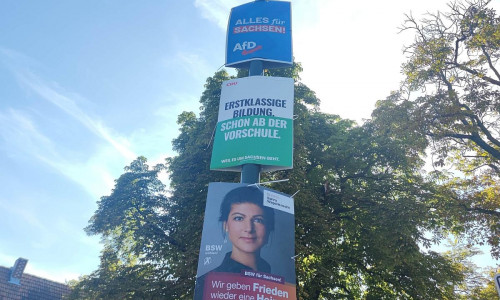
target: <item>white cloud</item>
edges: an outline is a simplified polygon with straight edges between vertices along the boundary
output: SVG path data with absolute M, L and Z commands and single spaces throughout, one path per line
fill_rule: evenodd
M 7 215 L 15 216 L 23 221 L 21 223 L 25 223 L 35 228 L 40 232 L 49 232 L 48 228 L 41 222 L 37 216 L 37 213 L 33 211 L 30 207 L 23 205 L 23 203 L 19 203 L 19 198 L 18 201 L 14 203 L 12 201 L 8 201 L 4 200 L 0 201 L 0 207 L 3 212 Z
M 53 246 L 57 238 L 57 232 L 47 226 L 40 218 L 39 212 L 33 205 L 29 204 L 23 199 L 16 198 L 16 202 L 9 201 L 5 199 L 0 199 L 0 211 L 1 211 L 12 220 L 16 220 L 16 223 L 22 224 L 21 227 L 29 228 L 29 231 L 23 231 L 25 232 L 29 232 L 30 237 L 24 242 L 32 249 L 47 249 Z M 25 235 L 24 238 L 28 238 Z
M 44 267 L 38 267 L 37 262 L 28 261 L 28 263 L 26 266 L 25 273 L 58 282 L 63 283 L 75 279 L 77 279 L 82 275 L 74 272 L 69 272 L 65 270 L 53 269 L 52 268 L 50 272 L 46 271 Z
M 0 61 L 4 64 L 10 69 L 12 70 L 16 69 L 16 66 L 22 65 L 39 66 L 39 63 L 33 59 L 19 52 L 0 46 Z
M 189 74 L 194 77 L 197 81 L 202 82 L 209 76 L 212 74 L 213 70 L 204 58 L 204 56 L 198 54 L 193 52 L 189 53 L 189 52 L 184 51 L 182 52 L 178 52 L 174 59 L 173 59 L 178 68 L 181 68 L 185 70 L 186 74 Z
M 0 249 L 0 266 L 9 267 L 15 266 L 14 265 L 15 261 L 18 257 L 13 256 L 9 255 L 8 255 L 1 253 L 2 250 Z
M 96 198 L 108 193 L 114 185 L 114 177 L 120 174 L 115 174 L 110 170 L 121 170 L 124 166 L 137 157 L 132 148 L 131 142 L 125 137 L 121 136 L 108 127 L 100 120 L 84 110 L 82 106 L 89 106 L 89 101 L 77 94 L 66 91 L 55 83 L 44 80 L 30 70 L 34 66 L 38 66 L 36 62 L 21 53 L 4 48 L 0 48 L 0 59 L 15 76 L 17 80 L 26 91 L 40 97 L 82 125 L 92 134 L 105 142 L 94 145 L 98 151 L 84 155 L 85 161 L 81 160 L 82 154 L 77 158 L 67 153 L 67 149 L 58 146 L 59 142 L 53 138 L 47 128 L 42 130 L 34 117 L 40 117 L 50 121 L 54 116 L 46 116 L 28 108 L 24 110 L 11 108 L 0 112 L 0 136 L 6 143 L 0 146 L 6 149 L 5 153 L 10 156 L 16 156 L 20 153 L 27 157 L 33 157 L 43 162 L 79 184 L 91 195 Z
M 7 155 L 24 155 L 28 157 L 34 157 L 56 170 L 66 177 L 81 185 L 90 195 L 97 199 L 104 194 L 109 192 L 114 184 L 113 175 L 110 170 L 116 170 L 118 164 L 118 169 L 124 166 L 129 161 L 116 154 L 115 148 L 107 147 L 103 147 L 96 153 L 89 155 L 88 161 L 80 162 L 73 159 L 68 159 L 62 154 L 62 150 L 36 127 L 33 121 L 27 114 L 17 110 L 10 109 L 5 113 L 0 112 L 0 136 L 8 143 L 3 147 L 10 147 Z
M 98 118 L 93 117 L 82 108 L 80 104 L 87 105 L 87 100 L 77 94 L 71 93 L 66 91 L 55 83 L 49 83 L 37 76 L 26 67 L 28 59 L 21 54 L 4 49 L 0 49 L 4 59 L 10 57 L 22 57 L 15 61 L 11 61 L 10 69 L 15 75 L 17 79 L 26 90 L 34 93 L 59 109 L 82 125 L 93 134 L 107 143 L 94 145 L 97 149 L 94 153 L 89 153 L 84 161 L 66 153 L 66 149 L 57 146 L 58 142 L 52 139 L 49 132 L 45 133 L 39 128 L 30 111 L 26 111 L 11 109 L 0 113 L 0 136 L 7 142 L 4 147 L 9 147 L 8 154 L 21 153 L 28 157 L 34 157 L 80 185 L 95 199 L 110 193 L 114 185 L 114 181 L 121 173 L 116 173 L 138 156 L 132 149 L 132 145 L 143 155 L 148 155 L 151 150 L 157 148 L 158 140 L 171 141 L 177 134 L 177 127 L 169 127 L 169 131 L 161 127 L 159 131 L 149 132 L 139 131 L 126 138 L 115 133 L 104 125 Z M 200 81 L 200 92 L 209 69 L 208 64 L 204 62 L 201 56 L 194 53 L 179 53 L 175 61 L 184 67 Z M 168 106 L 163 115 L 167 119 L 164 124 L 175 124 L 175 117 L 184 110 L 193 110 L 193 106 L 188 103 L 197 103 L 196 99 L 188 102 L 185 97 L 181 100 L 176 97 L 174 113 L 172 113 L 172 106 Z M 160 154 L 150 158 L 154 161 L 164 161 L 165 154 Z M 156 111 L 156 115 L 162 115 L 161 108 Z
M 226 31 L 230 11 L 232 7 L 240 5 L 249 1 L 241 0 L 195 0 L 195 6 L 200 10 L 203 17 L 213 22 L 219 26 L 222 30 Z
M 137 155 L 132 151 L 130 150 L 128 142 L 123 138 L 121 138 L 112 134 L 111 130 L 105 127 L 100 120 L 93 118 L 81 109 L 73 98 L 82 98 L 77 95 L 69 96 L 62 91 L 57 91 L 55 87 L 51 87 L 36 76 L 30 72 L 18 72 L 16 74 L 19 80 L 44 99 L 53 104 L 81 123 L 88 129 L 97 136 L 105 140 L 121 154 L 125 158 L 129 160 L 134 159 Z
M 109 147 L 103 146 L 96 152 L 91 154 L 85 162 L 62 160 L 47 160 L 45 162 L 62 173 L 68 178 L 80 184 L 91 196 L 95 200 L 99 199 L 101 196 L 109 194 L 114 186 L 114 179 L 121 174 L 116 174 L 116 170 L 122 170 L 125 165 L 129 163 L 132 159 L 125 159 L 119 156 L 116 156 L 116 151 Z
M 37 129 L 35 125 L 28 115 L 18 110 L 10 109 L 4 113 L 0 112 L 0 136 L 11 146 L 17 147 L 17 151 L 31 154 L 39 159 L 45 160 L 48 157 L 56 158 L 57 154 L 55 148 L 51 141 Z

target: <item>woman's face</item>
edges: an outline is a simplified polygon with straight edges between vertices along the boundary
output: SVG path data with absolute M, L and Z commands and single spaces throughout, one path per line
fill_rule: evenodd
M 253 253 L 259 250 L 264 245 L 267 243 L 267 237 L 264 214 L 262 208 L 255 204 L 251 203 L 240 203 L 236 204 L 232 204 L 227 220 L 224 225 L 226 231 L 233 246 L 233 251 L 239 251 L 247 253 Z

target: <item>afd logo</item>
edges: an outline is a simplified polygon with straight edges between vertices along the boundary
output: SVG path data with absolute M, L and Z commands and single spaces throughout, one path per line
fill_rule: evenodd
M 245 41 L 241 43 L 236 43 L 234 49 L 233 47 L 233 52 L 239 51 L 243 51 L 241 53 L 242 55 L 246 55 L 257 51 L 261 49 L 262 49 L 262 45 L 257 45 L 255 42 L 251 41 Z
M 222 245 L 206 245 L 205 251 L 221 251 L 222 249 Z

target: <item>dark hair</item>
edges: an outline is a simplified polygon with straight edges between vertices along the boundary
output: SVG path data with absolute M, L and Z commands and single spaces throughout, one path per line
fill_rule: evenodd
M 263 205 L 263 193 L 261 189 L 257 187 L 253 186 L 244 186 L 232 190 L 226 194 L 221 204 L 220 209 L 220 213 L 219 222 L 226 222 L 228 219 L 232 204 L 250 203 L 254 204 L 260 207 L 263 211 L 266 228 L 268 234 L 274 230 L 274 210 L 271 208 Z

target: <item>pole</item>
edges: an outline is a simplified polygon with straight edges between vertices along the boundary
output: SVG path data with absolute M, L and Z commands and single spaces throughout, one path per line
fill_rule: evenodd
M 242 164 L 241 179 L 241 183 L 247 183 L 251 184 L 260 182 L 260 174 L 261 166 L 257 164 Z M 250 62 L 249 72 L 249 76 L 263 76 L 263 62 L 260 60 L 255 60 Z M 255 0 L 258 1 L 260 0 Z
M 247 183 L 251 184 L 260 182 L 260 177 L 261 165 L 255 164 L 242 164 L 241 179 L 241 183 Z M 250 62 L 249 71 L 249 76 L 263 76 L 263 61 L 259 60 L 254 60 Z M 255 0 L 255 2 L 264 1 L 266 0 Z

